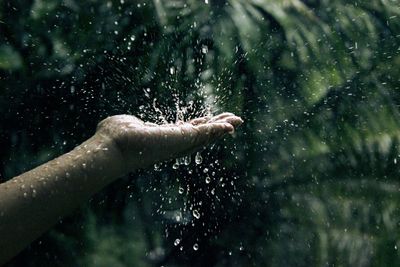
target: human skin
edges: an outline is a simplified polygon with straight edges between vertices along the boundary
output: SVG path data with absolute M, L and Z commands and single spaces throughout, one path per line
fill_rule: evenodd
M 55 224 L 62 218 L 70 213 L 91 196 L 116 179 L 131 171 L 150 166 L 158 162 L 190 154 L 229 133 L 242 123 L 241 119 L 231 113 L 223 113 L 217 116 L 198 118 L 185 123 L 158 125 L 144 122 L 134 116 L 126 115 L 119 115 L 110 117 L 100 122 L 95 135 L 71 151 L 32 170 L 22 174 L 0 185 L 0 265 L 4 264 L 30 243 Z

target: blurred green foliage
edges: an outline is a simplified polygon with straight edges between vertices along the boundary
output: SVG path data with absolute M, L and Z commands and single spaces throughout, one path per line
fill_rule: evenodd
M 91 199 L 90 203 L 71 217 L 67 218 L 13 260 L 11 266 L 399 266 L 400 183 L 399 179 L 400 105 L 400 2 L 396 0 L 347 1 L 343 0 L 196 0 L 148 1 L 5 0 L 0 3 L 0 152 L 1 161 L 0 177 L 3 181 L 69 150 L 92 134 L 98 121 L 108 115 L 123 113 L 140 114 L 150 119 L 155 115 L 142 111 L 156 99 L 164 107 L 175 108 L 176 94 L 185 102 L 193 101 L 211 106 L 214 112 L 228 110 L 242 116 L 246 121 L 234 140 L 228 138 L 212 150 L 204 152 L 204 166 L 209 166 L 219 159 L 219 167 L 212 170 L 225 179 L 222 183 L 205 184 L 203 169 L 196 167 L 190 175 L 168 167 L 160 171 L 140 171 L 118 181 Z M 202 215 L 193 227 L 172 218 L 185 202 L 195 205 Z M 178 193 L 178 186 L 191 187 L 190 193 L 183 198 Z M 212 186 L 216 189 L 217 199 L 208 194 Z M 179 246 L 173 246 L 177 237 L 182 239 Z M 194 242 L 200 246 L 197 251 L 192 249 Z

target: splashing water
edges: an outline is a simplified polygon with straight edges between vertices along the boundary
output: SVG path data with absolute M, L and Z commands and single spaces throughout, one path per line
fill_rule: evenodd
M 213 152 L 219 147 L 216 145 L 194 155 L 176 159 L 171 163 L 158 163 L 154 165 L 153 177 L 149 180 L 150 186 L 144 187 L 146 193 L 158 193 L 160 200 L 155 211 L 162 218 L 166 218 L 164 224 L 168 233 L 171 243 L 181 251 L 187 247 L 182 245 L 184 240 L 185 232 L 197 227 L 206 233 L 211 235 L 218 224 L 205 227 L 201 225 L 207 217 L 211 217 L 216 213 L 222 199 L 240 197 L 239 193 L 235 191 L 234 183 L 221 178 L 224 174 L 225 170 L 220 159 L 215 159 L 219 154 Z M 216 89 L 210 84 L 199 78 L 189 92 L 185 93 L 174 88 L 174 84 L 178 84 L 180 66 L 177 64 L 173 66 L 168 66 L 165 71 L 171 79 L 163 83 L 164 91 L 146 87 L 141 89 L 144 97 L 136 101 L 140 103 L 136 108 L 128 99 L 118 95 L 118 101 L 120 105 L 117 109 L 125 109 L 129 113 L 134 114 L 144 121 L 148 121 L 158 124 L 170 124 L 186 122 L 198 117 L 207 116 L 218 113 L 219 109 L 216 103 L 222 101 L 214 93 Z M 206 57 L 210 56 L 209 46 L 201 45 L 200 52 Z M 128 77 L 115 77 L 121 80 L 135 80 Z M 199 244 L 192 244 L 195 251 L 199 250 Z M 137 98 L 138 92 L 133 92 L 133 96 Z M 109 105 L 114 105 L 116 101 L 112 101 Z M 210 203 L 205 203 L 205 198 Z M 199 242 L 198 238 L 194 239 Z M 107 87 L 106 83 L 103 87 Z

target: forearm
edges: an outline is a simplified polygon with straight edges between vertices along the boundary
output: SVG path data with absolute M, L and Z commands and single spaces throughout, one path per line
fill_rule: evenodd
M 123 174 L 125 169 L 119 151 L 110 139 L 100 135 L 96 135 L 70 152 L 8 181 L 0 185 L 0 266 L 47 230 L 64 216 L 68 214 L 93 194 Z
M 243 123 L 240 118 L 230 113 L 223 113 L 212 118 L 206 117 L 198 118 L 186 123 L 158 126 L 153 124 L 149 125 L 133 116 L 127 115 L 117 115 L 105 119 L 98 124 L 96 135 L 72 151 L 0 185 L 0 265 L 4 263 L 66 215 L 92 195 L 121 175 L 138 168 L 145 167 L 160 161 L 187 155 L 216 140 Z

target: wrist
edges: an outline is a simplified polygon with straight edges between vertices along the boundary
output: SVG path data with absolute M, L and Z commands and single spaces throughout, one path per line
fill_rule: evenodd
M 128 169 L 125 162 L 120 149 L 114 140 L 110 137 L 101 133 L 97 133 L 80 145 L 75 149 L 81 155 L 86 159 L 87 163 L 85 166 L 86 170 L 92 172 L 97 172 L 100 177 L 113 180 L 127 173 Z

